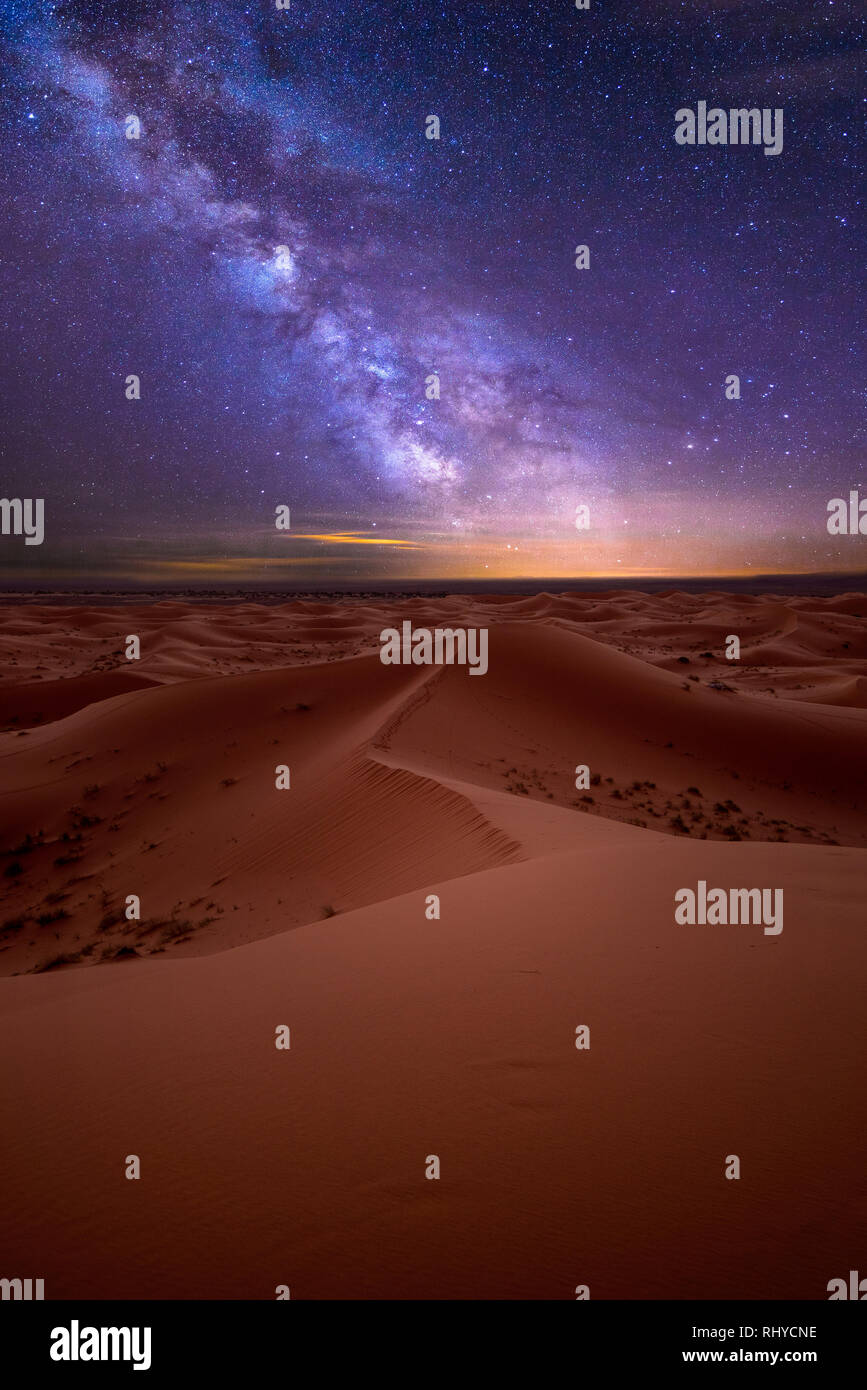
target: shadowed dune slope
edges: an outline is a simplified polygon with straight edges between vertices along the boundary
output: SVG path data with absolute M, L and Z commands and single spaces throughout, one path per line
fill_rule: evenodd
M 647 778 L 678 789 L 693 783 L 715 799 L 736 795 L 739 805 L 835 825 L 841 838 L 850 833 L 863 843 L 867 724 L 859 712 L 684 686 L 680 678 L 577 633 L 529 624 L 505 624 L 491 631 L 488 675 L 474 678 L 460 668 L 443 668 L 435 686 L 425 687 L 384 729 L 378 742 L 389 760 L 490 785 L 503 776 L 502 765 L 545 768 L 560 797 L 572 786 L 573 767 L 582 764 L 611 775 L 620 785 Z

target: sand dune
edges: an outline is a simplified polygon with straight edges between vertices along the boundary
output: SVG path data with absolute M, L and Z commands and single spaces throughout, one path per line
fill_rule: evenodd
M 864 1068 L 862 917 L 856 902 L 864 880 L 861 852 L 777 846 L 730 846 L 658 840 L 630 856 L 628 877 L 619 851 L 566 854 L 424 886 L 442 895 L 442 919 L 426 922 L 420 891 L 205 960 L 150 962 L 5 981 L 0 1035 L 5 1053 L 22 1059 L 4 1082 L 4 1102 L 19 1123 L 1 1139 L 7 1212 L 5 1249 L 12 1265 L 42 1270 L 54 1297 L 268 1297 L 285 1282 L 295 1298 L 570 1298 L 577 1283 L 589 1283 L 592 1297 L 823 1298 L 827 1279 L 848 1268 L 865 1232 L 863 1129 L 851 1106 Z M 674 928 L 671 892 L 705 873 L 712 880 L 782 883 L 790 909 L 779 940 L 749 929 Z M 130 1152 L 142 1158 L 142 1181 L 125 1182 L 122 1165 Z M 744 1165 L 740 1183 L 724 1180 L 725 1159 L 736 1152 Z M 274 1050 L 274 1029 L 291 1027 L 291 1051 Z M 573 1048 L 578 1024 L 591 1026 L 591 1050 Z M 423 1178 L 430 1153 L 442 1160 L 441 1181 Z
M 0 1037 L 4 1112 L 17 1120 L 0 1135 L 7 1263 L 45 1278 L 48 1297 L 269 1298 L 285 1282 L 295 1298 L 571 1298 L 580 1282 L 596 1297 L 825 1298 L 827 1280 L 855 1266 L 867 1232 L 863 1130 L 851 1105 L 867 1059 L 863 1015 L 867 598 L 617 594 L 464 597 L 323 603 L 7 607 L 0 621 L 0 823 L 5 909 L 0 935 Z M 478 680 L 459 668 L 384 666 L 377 655 L 381 628 L 426 623 L 490 626 L 488 673 Z M 676 925 L 674 893 L 698 883 L 783 889 L 785 927 Z M 721 638 L 740 630 L 745 660 L 727 664 Z M 131 632 L 142 637 L 141 663 L 117 655 Z M 141 1155 L 142 1181 L 124 1179 L 124 1158 Z M 291 1051 L 274 1049 L 276 1025 L 290 1025 Z M 728 1154 L 744 1165 L 739 1183 L 723 1177 Z M 127 895 L 141 897 L 141 921 L 124 917 Z M 591 1027 L 590 1051 L 574 1047 L 578 1024 Z M 439 1182 L 423 1176 L 429 1154 L 443 1163 Z M 277 790 L 275 769 L 290 767 L 291 788 Z M 593 773 L 589 789 L 574 786 L 579 764 Z
M 742 677 L 751 678 L 750 666 L 763 663 L 748 651 L 771 639 L 781 668 L 792 662 L 806 669 L 846 661 L 858 667 L 852 674 L 863 674 L 867 657 L 867 596 L 858 593 L 825 598 L 713 593 L 648 595 L 633 591 L 603 591 L 597 594 L 545 594 L 527 598 L 487 595 L 324 603 L 300 599 L 277 604 L 226 604 L 165 601 L 148 604 L 87 607 L 30 603 L 0 608 L 0 688 L 33 679 L 49 680 L 127 666 L 122 654 L 125 636 L 134 632 L 142 638 L 141 673 L 154 680 L 188 679 L 197 672 L 208 675 L 307 663 L 377 649 L 380 630 L 408 618 L 418 625 L 473 623 L 495 624 L 522 618 L 569 627 L 655 663 L 683 658 L 703 682 L 720 676 L 736 684 Z M 742 637 L 743 656 L 737 664 L 725 660 L 724 639 L 732 630 Z M 774 670 L 767 671 L 767 686 L 773 686 Z
M 548 627 L 506 625 L 493 631 L 489 675 L 482 681 L 469 682 L 457 667 L 441 672 L 434 696 L 395 716 L 398 725 L 382 737 L 399 762 L 410 758 L 418 768 L 468 777 L 488 785 L 511 773 L 513 785 L 522 781 L 527 793 L 574 805 L 574 766 L 584 763 L 605 779 L 592 804 L 598 810 L 616 814 L 614 791 L 622 808 L 647 809 L 667 826 L 666 809 L 676 818 L 685 810 L 675 799 L 688 800 L 687 821 L 695 833 L 720 834 L 745 819 L 744 834 L 762 834 L 759 819 L 809 823 L 842 841 L 864 844 L 863 770 L 867 763 L 867 724 L 845 711 L 812 709 L 780 699 L 772 703 L 687 685 L 682 680 L 583 636 Z M 735 819 L 713 809 L 718 803 L 737 798 Z
M 52 723 L 90 705 L 112 698 L 118 694 L 146 688 L 156 683 L 134 669 L 118 669 L 53 681 L 25 682 L 14 685 L 0 683 L 0 724 L 15 729 L 29 728 L 42 723 Z

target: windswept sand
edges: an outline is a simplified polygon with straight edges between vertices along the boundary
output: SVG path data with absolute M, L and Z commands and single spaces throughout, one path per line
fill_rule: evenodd
M 867 1232 L 863 1116 L 865 951 L 867 595 L 816 598 L 618 593 L 285 604 L 19 605 L 0 611 L 0 842 L 5 904 L 0 932 L 2 1076 L 3 1276 L 45 1277 L 47 1297 L 273 1298 L 276 1284 L 290 1284 L 293 1298 L 570 1298 L 585 1283 L 594 1298 L 827 1298 L 826 1282 L 859 1266 Z M 378 632 L 408 618 L 417 626 L 488 626 L 489 670 L 381 665 Z M 710 886 L 783 888 L 785 927 L 674 925 L 674 892 L 702 880 Z M 125 921 L 126 895 L 141 896 L 142 921 Z M 141 1181 L 124 1179 L 126 1154 L 142 1157 Z M 129 633 L 142 638 L 141 662 L 122 657 Z M 741 663 L 724 659 L 728 634 L 741 635 Z M 274 1049 L 276 1025 L 290 1025 L 291 1051 Z M 575 1050 L 576 1025 L 590 1025 L 591 1050 Z M 291 767 L 291 790 L 275 790 L 277 765 Z M 576 765 L 590 766 L 593 786 L 575 789 Z M 724 1179 L 729 1154 L 741 1157 L 741 1180 Z M 430 1154 L 441 1158 L 441 1180 L 424 1178 Z M 441 898 L 440 920 L 424 915 L 430 893 Z

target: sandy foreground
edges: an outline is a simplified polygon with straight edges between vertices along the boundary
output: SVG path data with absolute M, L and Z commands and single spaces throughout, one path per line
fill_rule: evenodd
M 4 903 L 0 933 L 2 1276 L 44 1277 L 47 1298 L 272 1298 L 283 1283 L 295 1298 L 571 1299 L 582 1283 L 594 1298 L 827 1298 L 826 1283 L 864 1264 L 867 1229 L 864 1121 L 867 834 L 867 599 L 619 593 L 281 604 L 17 605 L 0 609 L 0 858 Z M 415 626 L 488 627 L 490 670 L 382 665 L 378 633 L 409 618 Z M 698 885 L 783 890 L 784 926 L 676 924 L 675 892 Z M 728 635 L 741 637 L 740 662 L 724 659 Z M 141 661 L 122 655 L 131 633 L 141 637 Z M 124 1177 L 130 1154 L 141 1158 L 141 1180 Z M 279 765 L 291 768 L 291 789 L 274 786 Z M 729 1155 L 740 1157 L 741 1179 L 725 1179 Z M 576 789 L 575 767 L 587 764 L 592 785 Z M 575 1048 L 577 1026 L 590 1027 L 590 1049 Z M 289 1026 L 291 1048 L 275 1048 L 277 1026 Z M 129 894 L 141 899 L 139 920 L 124 916 Z M 425 1178 L 432 1154 L 440 1158 L 440 1180 Z

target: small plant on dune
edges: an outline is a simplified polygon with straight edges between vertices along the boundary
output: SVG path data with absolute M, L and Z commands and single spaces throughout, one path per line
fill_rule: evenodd
M 32 973 L 46 973 L 52 970 L 77 963 L 81 958 L 82 952 L 80 951 L 71 954 L 67 953 L 57 955 L 35 966 Z
M 15 855 L 21 855 L 30 853 L 35 849 L 41 847 L 44 837 L 44 831 L 41 830 L 36 832 L 35 836 L 27 833 L 23 841 L 11 850 L 3 852 Z
M 158 780 L 159 777 L 164 774 L 167 769 L 167 764 L 158 761 L 155 770 L 150 770 L 144 773 L 142 777 L 136 780 L 146 783 L 152 783 Z
M 323 918 L 329 918 L 336 915 L 336 910 L 333 906 L 325 905 L 322 909 Z
M 158 940 L 162 943 L 172 942 L 189 939 L 194 925 L 188 921 L 179 921 L 175 919 L 153 918 L 118 925 L 124 935 L 135 934 L 138 944 L 145 944 L 143 938 L 152 937 L 159 932 Z M 103 949 L 108 953 L 114 953 L 118 948 L 113 945 L 108 945 Z M 128 946 L 123 948 L 128 952 L 138 949 Z
M 166 943 L 171 942 L 181 942 L 190 939 L 194 931 L 194 924 L 186 919 L 179 921 L 172 921 L 165 925 L 161 932 L 161 940 Z
M 15 878 L 24 873 L 24 867 L 19 860 L 14 860 L 8 864 L 4 872 L 5 877 Z
M 139 952 L 133 947 L 127 946 L 123 946 L 114 951 L 109 951 L 107 947 L 103 954 L 103 960 L 108 954 L 112 960 L 120 960 L 139 957 Z

